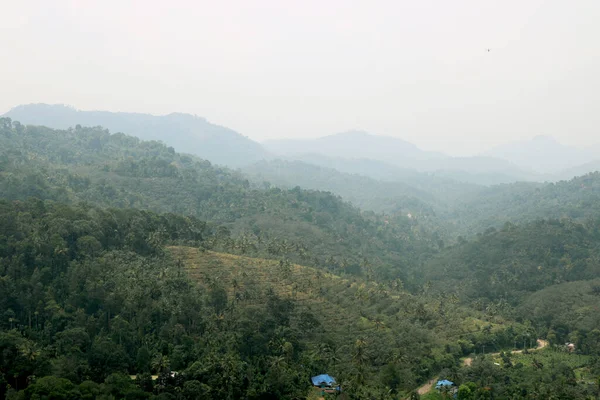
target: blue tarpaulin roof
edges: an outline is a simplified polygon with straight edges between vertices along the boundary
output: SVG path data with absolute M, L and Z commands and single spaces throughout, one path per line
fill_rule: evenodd
M 318 375 L 311 378 L 312 383 L 316 386 L 321 386 L 319 385 L 324 384 L 328 386 L 332 386 L 336 384 L 335 378 L 334 378 L 327 374 L 320 374 L 322 375 Z
M 453 386 L 454 384 L 454 383 L 448 380 L 441 380 L 436 383 L 436 388 L 444 387 L 445 386 Z

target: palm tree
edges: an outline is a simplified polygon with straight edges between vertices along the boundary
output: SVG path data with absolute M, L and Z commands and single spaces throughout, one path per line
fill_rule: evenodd
M 34 342 L 28 340 L 24 342 L 19 346 L 19 350 L 23 356 L 25 358 L 29 361 L 34 361 L 40 354 L 40 350 L 36 348 Z
M 364 339 L 356 339 L 354 347 L 353 360 L 358 366 L 362 365 L 368 361 L 368 357 L 366 353 L 366 349 L 367 343 Z
M 151 364 L 152 369 L 159 373 L 159 374 L 169 369 L 170 365 L 170 362 L 167 356 L 161 354 L 157 354 L 152 361 Z

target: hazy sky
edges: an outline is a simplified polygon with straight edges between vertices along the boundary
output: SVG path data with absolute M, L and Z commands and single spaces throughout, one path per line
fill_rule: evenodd
M 352 129 L 400 137 L 425 148 L 460 155 L 475 153 L 496 144 L 543 134 L 552 135 L 564 143 L 581 145 L 600 142 L 600 0 L 402 0 L 390 1 L 313 0 L 178 1 L 76 0 L 0 1 L 0 48 L 3 56 L 0 65 L 0 113 L 18 104 L 37 102 L 70 104 L 78 108 L 163 114 L 175 111 L 194 113 L 257 140 L 284 137 L 315 137 Z

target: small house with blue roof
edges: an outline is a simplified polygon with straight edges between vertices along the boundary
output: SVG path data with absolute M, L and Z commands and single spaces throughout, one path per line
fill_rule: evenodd
M 456 397 L 457 388 L 453 382 L 446 379 L 442 380 L 440 380 L 436 383 L 435 388 L 439 391 L 445 393 L 449 393 L 455 395 L 452 397 Z
M 320 374 L 322 375 L 312 376 L 311 380 L 314 387 L 321 389 L 322 394 L 327 393 L 332 393 L 341 391 L 340 385 L 337 385 L 335 378 L 327 374 Z
M 435 387 L 439 390 L 443 388 L 450 387 L 454 386 L 454 383 L 448 380 L 444 379 L 445 380 L 440 380 L 437 382 Z

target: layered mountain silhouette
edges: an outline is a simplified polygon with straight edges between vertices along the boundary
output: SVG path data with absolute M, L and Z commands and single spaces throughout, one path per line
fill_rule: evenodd
M 147 114 L 100 111 L 83 111 L 64 105 L 31 104 L 18 106 L 3 115 L 29 125 L 42 125 L 58 129 L 66 129 L 77 126 L 101 126 L 114 133 L 121 132 L 147 140 L 158 140 L 179 151 L 196 155 L 214 163 L 236 168 L 244 168 L 259 161 L 280 158 L 300 161 L 349 173 L 359 174 L 377 179 L 405 182 L 416 187 L 415 181 L 422 181 L 424 173 L 456 182 L 489 185 L 522 181 L 552 181 L 570 178 L 600 169 L 600 147 L 581 149 L 561 144 L 550 136 L 538 136 L 531 140 L 512 143 L 496 147 L 478 156 L 468 157 L 453 157 L 437 152 L 426 151 L 409 142 L 395 137 L 374 135 L 364 131 L 349 131 L 314 139 L 292 139 L 270 140 L 260 144 L 231 129 L 213 124 L 198 116 L 180 113 L 157 116 Z
M 472 157 L 452 157 L 436 152 L 425 151 L 406 141 L 394 137 L 373 135 L 363 131 L 350 131 L 315 139 L 297 140 L 271 140 L 263 143 L 266 149 L 273 153 L 281 154 L 293 159 L 298 159 L 330 167 L 341 162 L 333 162 L 325 158 L 352 160 L 359 160 L 364 165 L 365 159 L 388 164 L 395 167 L 423 172 L 433 172 L 460 181 L 487 184 L 493 184 L 532 179 L 531 174 L 508 161 L 497 158 L 484 156 Z
M 270 140 L 263 143 L 266 148 L 274 153 L 286 155 L 308 154 L 310 153 L 326 155 L 332 157 L 357 158 L 365 158 L 389 162 L 395 164 L 401 163 L 401 159 L 417 159 L 428 160 L 438 158 L 446 158 L 444 154 L 424 151 L 413 144 L 395 137 L 373 135 L 363 131 L 349 131 L 314 139 L 294 139 Z
M 66 129 L 77 125 L 88 126 L 102 126 L 113 133 L 121 132 L 138 137 L 145 140 L 157 140 L 171 146 L 177 151 L 194 154 L 215 163 L 235 167 L 243 166 L 270 157 L 260 144 L 228 128 L 212 124 L 203 118 L 188 114 L 174 113 L 162 116 L 156 116 L 147 114 L 99 111 L 83 111 L 63 105 L 31 104 L 16 107 L 8 112 L 4 116 L 28 125 L 42 125 L 57 129 Z

